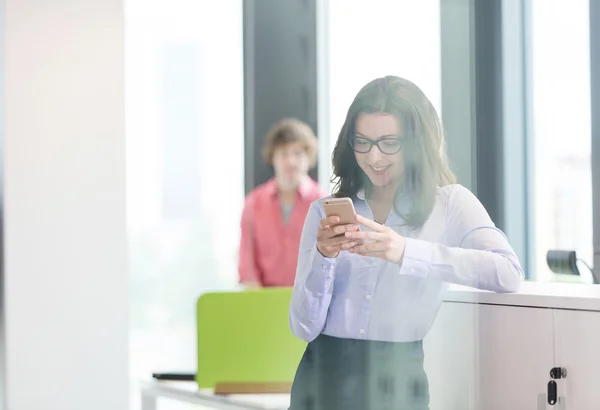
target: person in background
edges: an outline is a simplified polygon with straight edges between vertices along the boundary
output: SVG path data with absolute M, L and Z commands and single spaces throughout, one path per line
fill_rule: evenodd
M 424 366 L 423 340 L 435 319 L 449 282 L 497 292 L 516 292 L 524 278 L 520 264 L 506 237 L 494 224 L 478 199 L 466 188 L 456 183 L 446 157 L 443 127 L 434 107 L 421 90 L 411 82 L 398 77 L 389 76 L 374 80 L 361 89 L 350 107 L 333 153 L 333 168 L 337 183 L 333 196 L 351 198 L 357 214 L 357 224 L 339 225 L 337 216 L 326 217 L 321 200 L 314 203 L 308 212 L 300 245 L 296 279 L 289 311 L 290 326 L 294 334 L 308 344 L 297 370 L 291 393 L 291 410 L 425 410 L 429 408 L 429 388 Z
M 247 195 L 242 215 L 239 263 L 239 278 L 242 285 L 249 288 L 277 286 L 282 287 L 291 287 L 294 283 L 300 237 L 305 218 L 311 203 L 326 195 L 319 186 L 308 174 L 309 169 L 316 165 L 317 157 L 317 140 L 310 126 L 299 120 L 288 117 L 274 124 L 267 134 L 263 151 L 264 161 L 274 169 L 274 178 L 259 186 Z

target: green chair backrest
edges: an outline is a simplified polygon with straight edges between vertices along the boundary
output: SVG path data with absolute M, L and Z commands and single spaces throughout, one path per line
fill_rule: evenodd
M 203 294 L 197 301 L 197 330 L 198 362 L 196 380 L 200 388 L 213 388 L 217 382 L 251 382 L 258 383 L 292 382 L 298 365 L 307 344 L 293 335 L 289 326 L 288 311 L 293 288 L 265 288 L 265 289 L 236 292 L 223 292 Z

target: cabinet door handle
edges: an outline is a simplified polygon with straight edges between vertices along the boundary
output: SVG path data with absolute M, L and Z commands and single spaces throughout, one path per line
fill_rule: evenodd
M 548 384 L 547 392 L 547 396 L 548 404 L 553 405 L 557 404 L 557 383 L 553 380 L 551 380 Z

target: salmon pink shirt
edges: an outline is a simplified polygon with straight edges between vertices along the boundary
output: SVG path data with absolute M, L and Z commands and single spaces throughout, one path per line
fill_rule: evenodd
M 239 272 L 240 282 L 255 281 L 266 287 L 271 286 L 292 287 L 294 283 L 300 239 L 305 219 L 312 202 L 326 195 L 315 181 L 306 176 L 298 188 L 296 200 L 287 221 L 285 221 L 281 204 L 278 199 L 276 181 L 272 179 L 256 188 L 247 195 L 242 215 L 240 252 L 239 261 Z

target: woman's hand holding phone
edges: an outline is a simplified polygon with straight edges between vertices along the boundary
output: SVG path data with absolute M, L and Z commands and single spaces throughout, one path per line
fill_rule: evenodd
M 339 224 L 340 220 L 339 216 L 329 216 L 321 219 L 317 235 L 317 249 L 324 257 L 331 258 L 337 257 L 341 251 L 350 249 L 357 245 L 362 244 L 363 240 L 348 238 L 345 236 L 346 232 L 356 232 L 360 230 L 358 224 Z
M 401 264 L 403 259 L 406 245 L 406 239 L 392 229 L 362 216 L 358 214 L 357 222 L 373 230 L 369 232 L 355 232 L 349 231 L 344 234 L 350 240 L 363 241 L 363 243 L 349 250 L 352 253 L 364 256 L 375 257 L 391 262 Z

